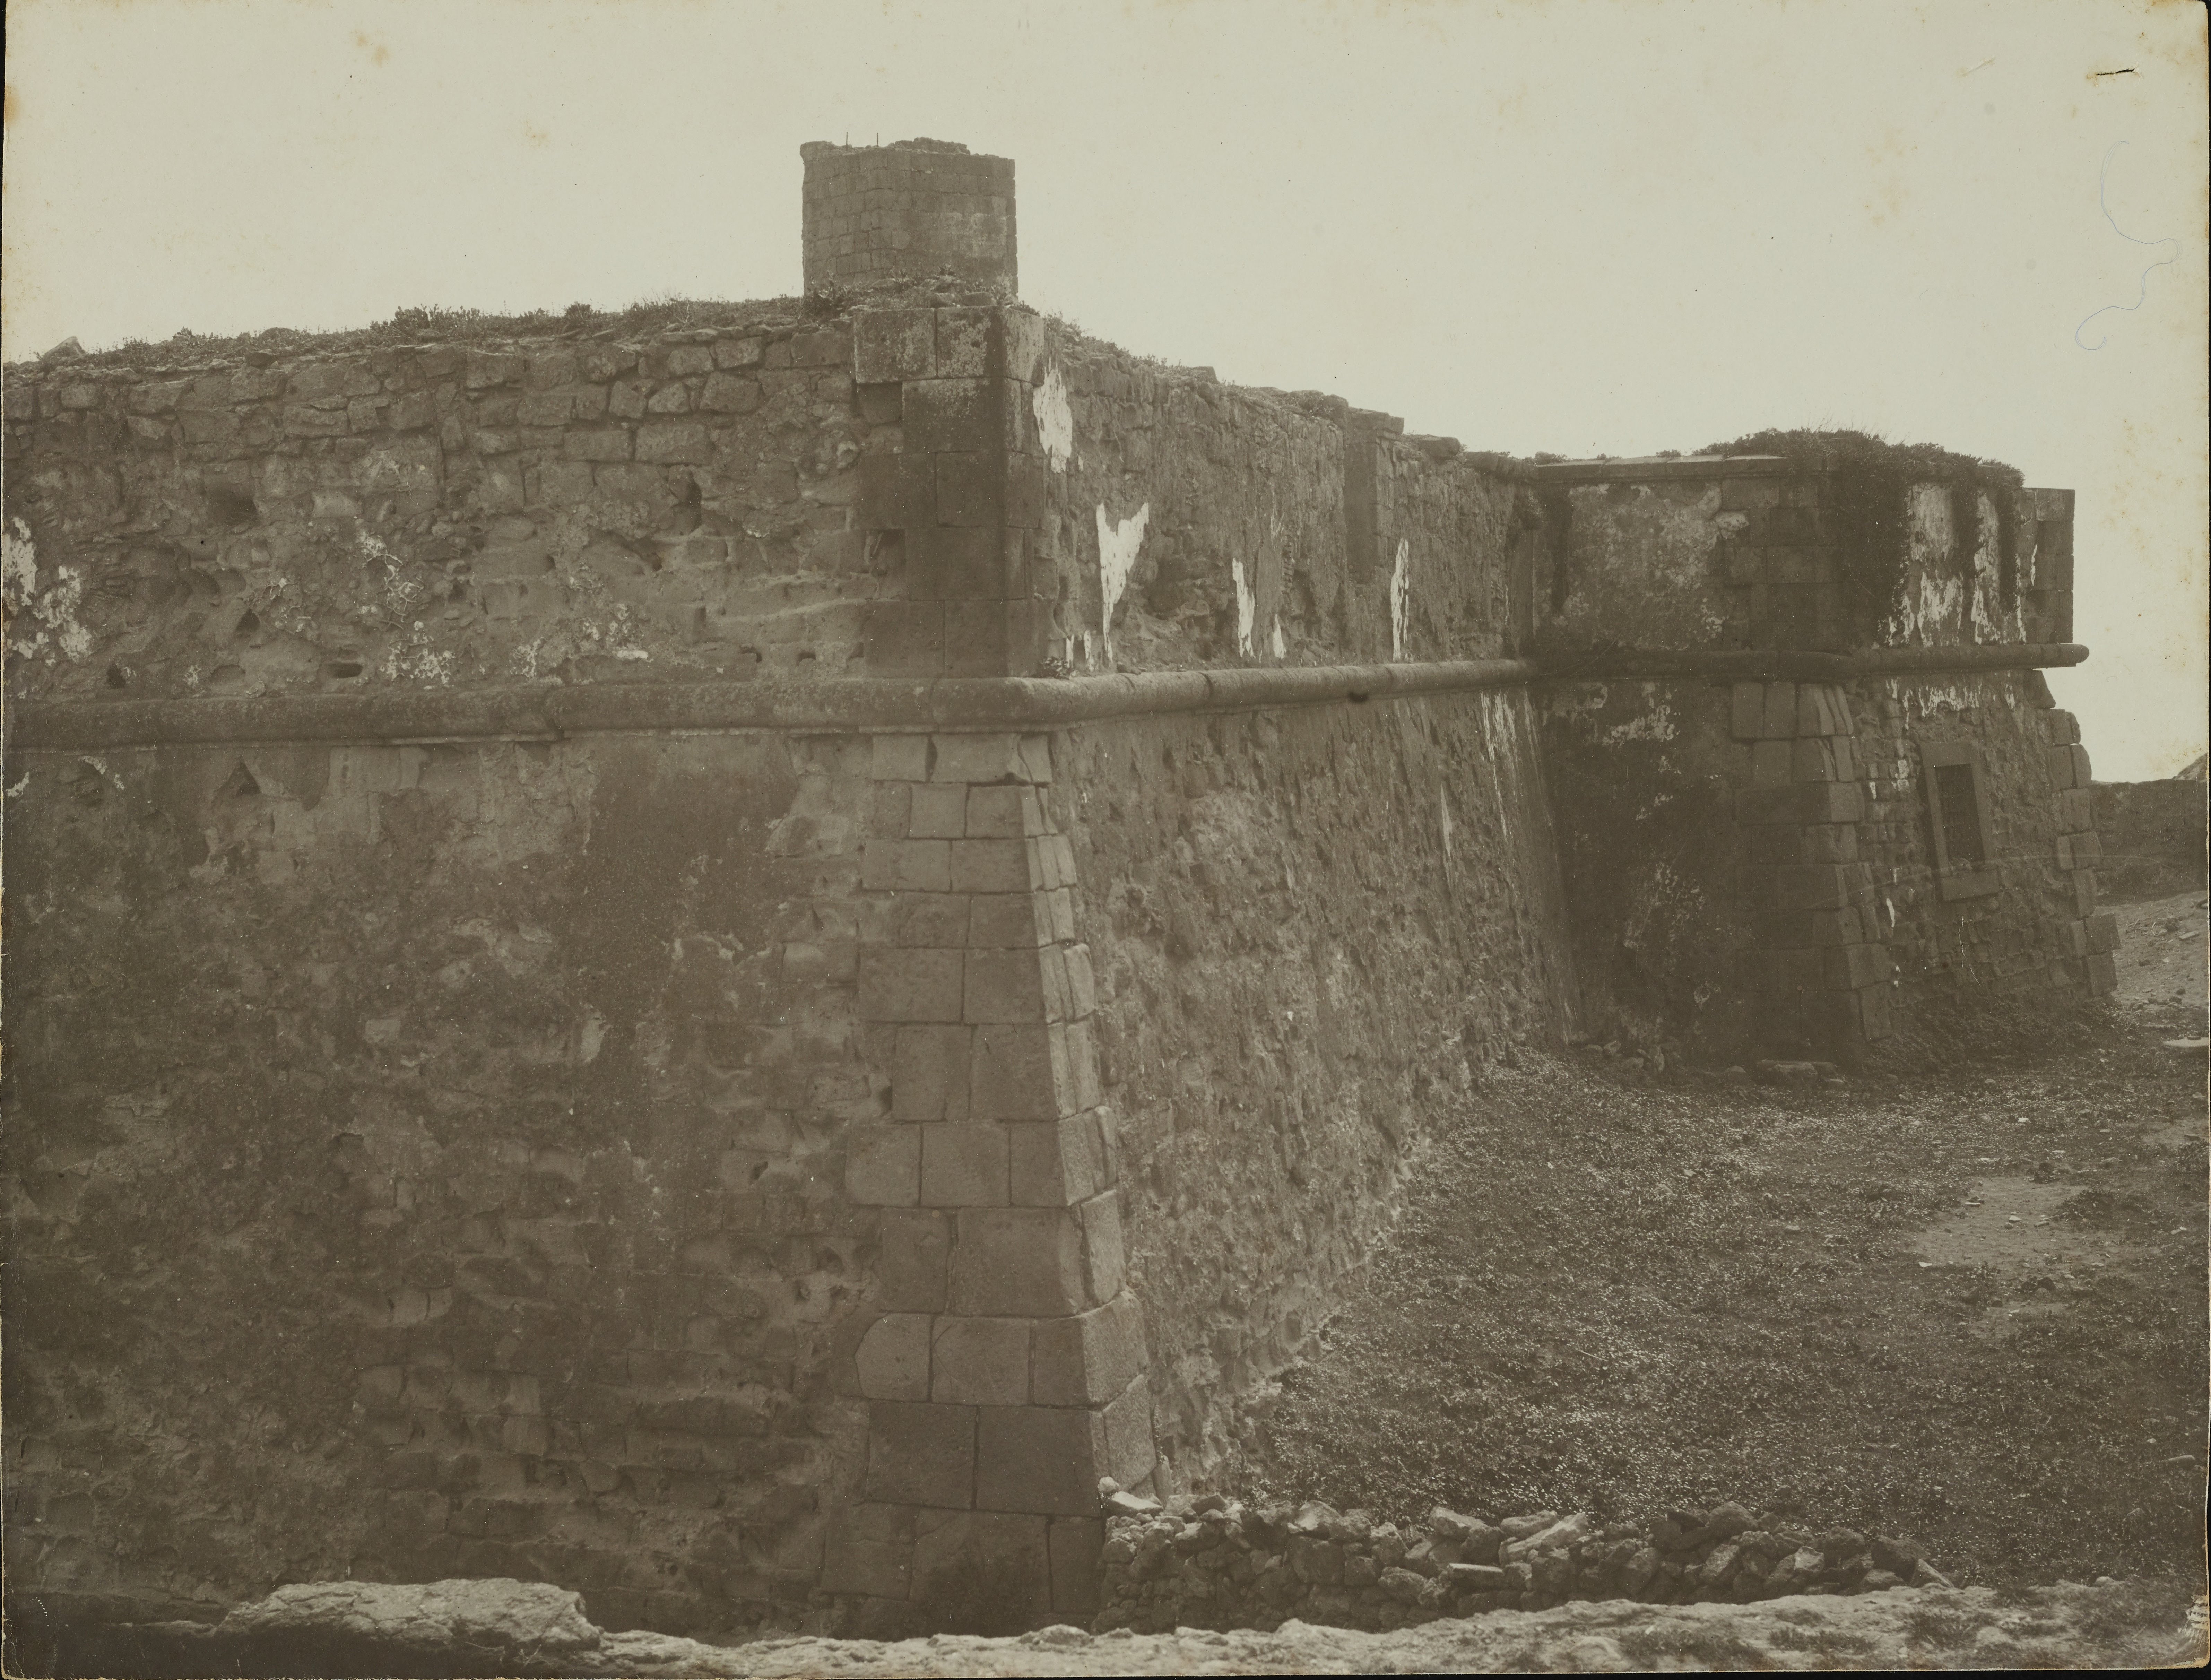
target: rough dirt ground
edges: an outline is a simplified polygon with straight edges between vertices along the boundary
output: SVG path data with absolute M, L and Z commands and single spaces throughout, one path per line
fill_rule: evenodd
M 2204 1573 L 2206 1186 L 2205 1060 L 2162 1048 L 2161 1040 L 2204 1033 L 2203 894 L 2124 908 L 2129 992 L 2092 1025 L 1994 1057 L 1954 1052 L 1929 1071 L 1774 1089 L 1697 1075 L 1653 1075 L 1595 1052 L 1503 1070 L 1451 1123 L 1364 1281 L 1307 1359 L 1290 1372 L 1257 1449 L 1231 1478 L 1245 1495 L 1295 1494 L 1400 1518 L 1440 1503 L 1505 1514 L 1543 1507 L 1645 1513 L 1728 1499 L 1912 1539 L 1956 1582 L 2006 1586 L 2099 1576 L 2162 1578 L 2200 1590 Z

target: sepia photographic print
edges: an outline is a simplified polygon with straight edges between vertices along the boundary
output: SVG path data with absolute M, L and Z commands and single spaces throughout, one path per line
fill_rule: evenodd
M 0 1565 L 8 1676 L 906 1676 L 2196 1667 L 2207 1659 L 2207 9 L 2168 0 L 9 0 L 4 205 L 4 943 L 0 943 Z

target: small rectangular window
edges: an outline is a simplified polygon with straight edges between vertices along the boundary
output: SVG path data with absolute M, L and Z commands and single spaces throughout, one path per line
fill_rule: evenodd
M 1997 892 L 2001 882 L 1992 864 L 1982 750 L 1971 743 L 1920 741 L 1918 746 L 1924 777 L 1929 823 L 1935 872 L 1942 897 L 1948 901 Z

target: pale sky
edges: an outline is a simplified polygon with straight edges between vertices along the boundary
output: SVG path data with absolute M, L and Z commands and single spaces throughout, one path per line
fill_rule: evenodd
M 2050 677 L 2107 780 L 2166 774 L 2204 749 L 2206 670 L 2206 65 L 2203 7 L 2189 0 L 1528 0 L 1509 3 L 741 3 L 729 0 L 11 0 L 8 11 L 4 354 L 281 326 L 347 328 L 423 305 L 502 311 L 797 293 L 802 142 L 938 137 L 1017 160 L 1023 296 L 1124 347 L 1256 385 L 1328 390 L 1482 449 L 1579 455 L 1689 450 L 1767 426 L 1847 426 L 2010 461 L 2034 484 L 2079 491 L 2077 628 L 2092 662 Z

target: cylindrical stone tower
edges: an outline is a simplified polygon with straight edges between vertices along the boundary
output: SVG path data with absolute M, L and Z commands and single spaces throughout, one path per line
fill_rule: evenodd
M 1014 165 L 1012 160 L 970 154 L 963 145 L 916 138 L 884 146 L 850 147 L 820 142 L 803 144 L 803 282 L 809 295 L 827 284 L 867 281 L 897 275 L 930 276 L 946 271 L 1017 292 Z

